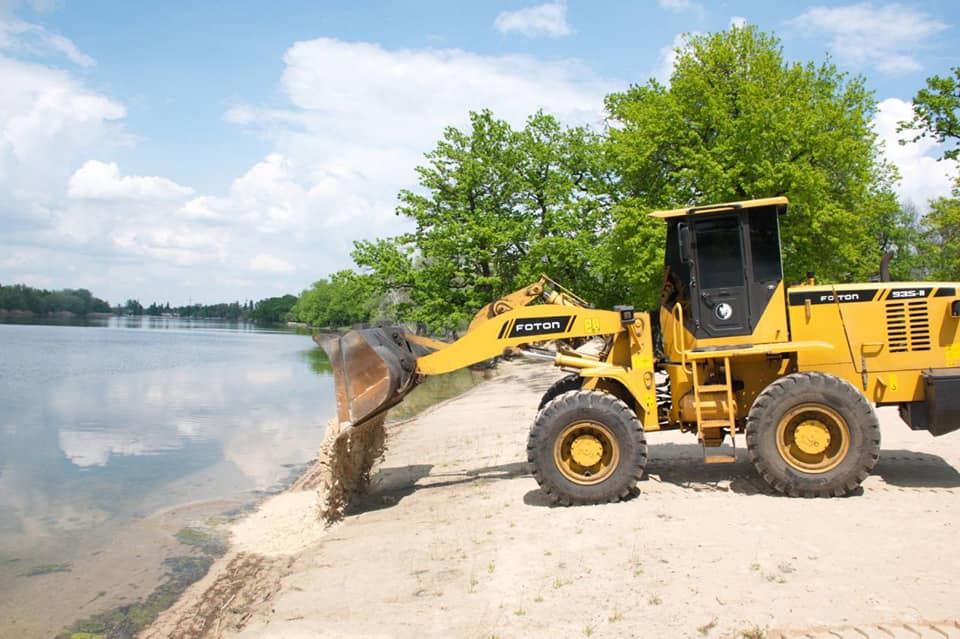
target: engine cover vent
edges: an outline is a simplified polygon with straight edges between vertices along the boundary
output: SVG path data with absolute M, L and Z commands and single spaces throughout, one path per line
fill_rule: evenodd
M 915 351 L 929 351 L 931 347 L 928 306 L 926 300 L 917 300 L 906 302 L 887 302 L 886 307 L 886 315 L 887 335 L 889 348 L 892 353 Z

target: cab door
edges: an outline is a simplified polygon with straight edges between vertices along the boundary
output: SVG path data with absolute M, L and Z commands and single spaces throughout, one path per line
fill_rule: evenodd
M 697 337 L 720 337 L 750 335 L 749 302 L 745 277 L 744 252 L 739 214 L 720 217 L 699 219 L 692 222 L 692 252 L 695 257 L 695 277 L 691 283 L 691 303 L 697 328 Z

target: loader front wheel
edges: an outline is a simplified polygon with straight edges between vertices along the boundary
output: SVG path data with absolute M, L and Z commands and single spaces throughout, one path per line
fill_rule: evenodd
M 579 390 L 582 384 L 582 379 L 578 373 L 571 373 L 554 382 L 547 390 L 542 397 L 538 407 L 538 411 L 542 409 L 552 400 L 562 394 L 570 391 Z
M 623 402 L 612 395 L 598 391 L 570 391 L 553 398 L 539 413 L 530 433 L 527 450 L 534 477 L 551 500 L 562 505 L 585 505 L 619 501 L 635 494 L 647 460 L 647 449 L 643 429 L 634 412 Z
M 778 491 L 793 496 L 816 497 L 843 496 L 856 489 L 869 474 L 879 458 L 880 438 L 879 424 L 873 408 L 862 394 L 845 380 L 824 373 L 806 372 L 784 376 L 772 383 L 757 397 L 747 417 L 746 436 L 749 454 L 758 472 L 768 484 Z

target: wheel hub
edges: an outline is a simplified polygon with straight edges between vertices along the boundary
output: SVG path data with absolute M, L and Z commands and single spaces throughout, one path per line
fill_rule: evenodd
M 571 445 L 571 456 L 573 461 L 577 464 L 584 467 L 591 467 L 598 463 L 602 458 L 603 454 L 603 445 L 595 436 L 588 434 L 577 436 Z
M 610 428 L 603 424 L 592 420 L 585 420 L 572 423 L 565 428 L 556 439 L 554 445 L 554 460 L 556 467 L 565 478 L 574 483 L 582 485 L 593 485 L 605 481 L 618 466 L 620 458 L 620 446 Z
M 850 429 L 843 417 L 833 408 L 818 402 L 811 402 L 797 406 L 789 411 L 780 419 L 776 433 L 776 444 L 782 459 L 793 468 L 802 472 L 815 474 L 829 472 L 842 463 L 850 449 Z
M 807 454 L 814 455 L 822 453 L 828 448 L 831 442 L 831 436 L 828 428 L 822 423 L 816 420 L 806 420 L 797 426 L 794 435 L 794 442 L 800 450 Z

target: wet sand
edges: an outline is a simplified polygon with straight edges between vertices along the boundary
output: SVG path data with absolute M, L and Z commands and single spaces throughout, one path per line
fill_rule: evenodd
M 960 485 L 960 432 L 940 438 L 909 430 L 889 408 L 880 412 L 883 436 L 881 461 L 859 495 L 833 500 L 790 499 L 770 493 L 740 448 L 735 464 L 703 465 L 699 446 L 688 433 L 649 433 L 650 459 L 639 497 L 625 503 L 573 508 L 552 508 L 527 470 L 525 445 L 540 395 L 561 373 L 551 366 L 518 362 L 502 364 L 497 377 L 403 424 L 388 426 L 387 452 L 374 471 L 371 490 L 342 521 L 326 529 L 311 513 L 320 498 L 314 491 L 291 491 L 269 501 L 236 532 L 237 544 L 141 637 L 554 637 L 562 635 L 600 637 L 953 637 L 960 637 L 956 576 L 960 571 L 959 519 L 956 514 Z

